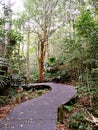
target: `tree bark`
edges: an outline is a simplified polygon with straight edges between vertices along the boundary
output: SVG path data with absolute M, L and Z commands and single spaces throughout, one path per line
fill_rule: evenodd
M 27 81 L 30 81 L 30 62 L 29 55 L 30 41 L 30 23 L 28 21 L 28 25 L 27 38 L 27 48 L 26 61 L 26 69 Z
M 38 75 L 40 75 L 39 80 L 40 83 L 43 82 L 43 74 L 44 68 L 43 61 L 39 61 L 39 70 L 40 74 Z
M 44 41 L 40 43 L 40 48 L 39 52 L 40 50 L 39 57 L 39 82 L 43 82 L 43 78 L 44 64 Z

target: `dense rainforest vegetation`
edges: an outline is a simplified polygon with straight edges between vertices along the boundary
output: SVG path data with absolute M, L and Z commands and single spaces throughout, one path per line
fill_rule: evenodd
M 0 101 L 0 105 L 4 103 L 2 96 L 6 96 L 8 97 L 14 95 L 11 86 L 19 83 L 18 87 L 20 87 L 20 80 L 24 83 L 46 82 L 69 83 L 75 85 L 78 91 L 77 97 L 83 107 L 87 107 L 86 113 L 90 112 L 96 117 L 98 117 L 98 7 L 98 1 L 96 0 L 45 0 L 23 0 L 23 10 L 15 12 L 12 9 L 15 3 L 11 3 L 11 0 L 5 2 L 2 0 L 0 2 L 0 94 L 1 96 Z M 76 113 L 68 120 L 70 128 L 76 130 L 76 129 L 83 130 L 90 130 L 92 125 L 87 125 L 83 119 L 83 115 L 79 111 L 76 115 Z M 70 112 L 74 107 L 69 105 L 64 107 L 67 109 L 65 110 Z M 77 123 L 80 117 L 81 116 L 81 124 Z M 97 120 L 96 122 L 94 122 L 97 127 L 98 125 L 98 119 Z

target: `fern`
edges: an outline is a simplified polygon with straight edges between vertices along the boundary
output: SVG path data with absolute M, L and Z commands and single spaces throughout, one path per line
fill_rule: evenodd
M 0 76 L 0 90 L 4 89 L 6 87 L 10 84 L 10 79 L 9 78 L 4 76 Z

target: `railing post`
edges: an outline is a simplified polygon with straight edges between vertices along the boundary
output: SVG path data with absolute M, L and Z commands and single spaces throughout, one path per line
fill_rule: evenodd
M 63 111 L 63 106 L 62 104 L 59 108 L 59 113 L 58 111 L 59 116 L 58 114 L 59 121 L 62 125 L 63 123 L 64 114 Z

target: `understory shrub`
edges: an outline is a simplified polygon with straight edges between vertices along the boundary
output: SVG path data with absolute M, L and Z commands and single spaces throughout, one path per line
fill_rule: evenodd
M 67 121 L 67 126 L 73 130 L 92 130 L 91 126 L 88 124 L 87 123 L 82 112 L 75 112 L 77 113 L 73 113 L 69 118 Z

